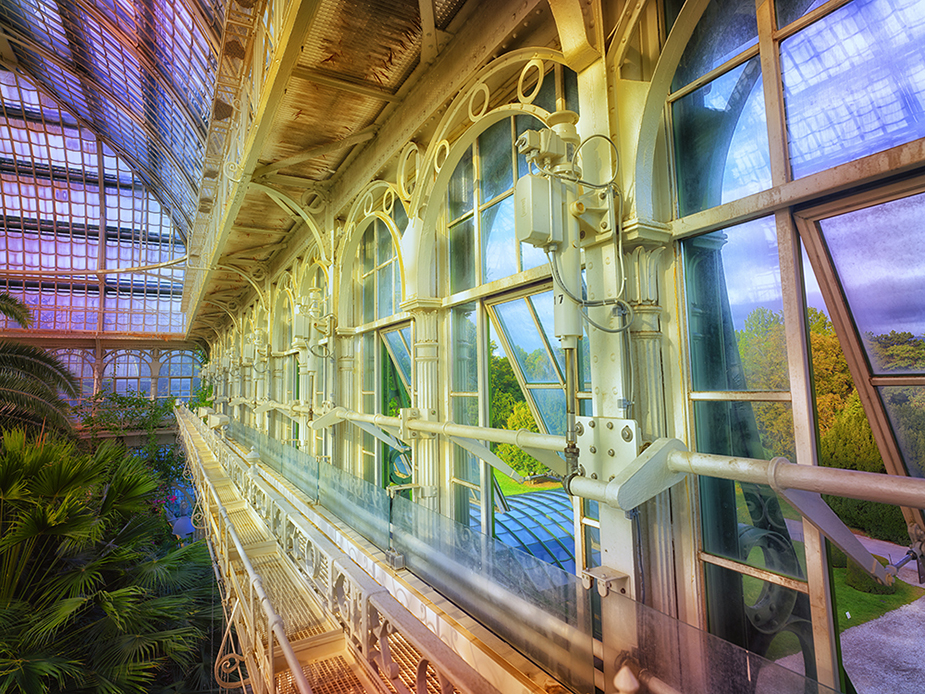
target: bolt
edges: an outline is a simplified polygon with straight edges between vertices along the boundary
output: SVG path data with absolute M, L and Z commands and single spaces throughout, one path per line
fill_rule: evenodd
M 621 594 L 626 594 L 626 590 L 625 588 L 621 588 Z
M 622 431 L 621 435 L 624 441 L 628 442 L 632 441 L 633 437 L 633 431 L 629 426 L 625 426 Z
M 584 431 L 583 423 L 579 422 L 576 425 L 576 432 L 578 436 L 579 436 L 583 435 Z
M 608 421 L 606 425 L 609 430 L 612 430 L 614 425 L 613 426 L 613 422 Z
M 606 192 L 602 191 L 599 194 L 599 199 L 601 200 L 605 200 L 606 198 Z
M 590 428 L 594 428 L 596 424 L 593 420 L 589 422 L 589 426 Z
M 608 449 L 608 455 L 612 458 L 615 454 L 614 450 L 612 449 Z
M 594 446 L 590 446 L 589 448 L 589 452 L 593 454 L 596 453 L 596 447 Z
M 597 473 L 591 473 L 590 478 L 595 480 L 598 478 Z
M 607 230 L 609 225 L 608 226 L 608 222 L 605 220 L 600 223 L 600 228 L 603 230 Z
M 611 475 L 608 479 L 609 482 L 614 480 L 615 479 L 615 475 Z

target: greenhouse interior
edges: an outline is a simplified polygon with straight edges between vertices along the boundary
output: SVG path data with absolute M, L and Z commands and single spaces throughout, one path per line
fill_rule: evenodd
M 66 408 L 71 443 L 53 444 L 49 413 L 36 435 L 5 428 L 0 453 L 0 681 L 5 691 L 208 691 L 411 694 L 848 693 L 922 691 L 925 575 L 925 0 L 5 0 L 0 7 L 0 174 L 2 198 L 0 349 L 65 370 L 45 394 Z M 106 516 L 115 538 L 63 528 L 55 556 L 67 560 L 40 600 L 21 587 L 37 573 L 20 562 L 29 523 L 10 517 L 35 457 L 116 460 L 109 439 L 148 447 L 148 466 L 172 470 L 175 491 L 129 488 L 133 477 L 114 461 L 74 498 Z M 199 648 L 189 625 L 147 635 L 158 614 L 144 596 L 180 605 L 194 564 L 212 606 Z M 123 536 L 140 523 L 142 501 L 157 506 L 169 562 Z M 149 660 L 81 674 L 80 647 L 109 664 L 117 642 Z M 157 668 L 168 660 L 208 683 L 184 690 Z M 39 467 L 29 490 L 67 508 Z M 0 421 L 7 410 L 6 355 L 0 357 Z M 865 628 L 904 613 L 881 640 Z M 70 569 L 99 549 L 81 582 Z M 103 577 L 118 574 L 138 583 L 111 589 Z M 110 565 L 120 551 L 130 570 Z

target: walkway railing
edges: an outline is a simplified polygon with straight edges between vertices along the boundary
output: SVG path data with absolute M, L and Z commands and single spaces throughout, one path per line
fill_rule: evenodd
M 390 684 L 400 694 L 427 694 L 430 681 L 430 691 L 457 691 L 461 694 L 499 694 L 502 690 L 487 680 L 435 634 L 308 519 L 303 509 L 297 508 L 298 501 L 274 486 L 273 481 L 258 465 L 252 466 L 232 447 L 187 410 L 178 410 L 181 426 L 195 426 L 226 474 L 265 523 L 288 557 L 320 598 L 325 608 L 344 627 L 349 647 L 368 674 Z M 202 487 L 217 504 L 214 488 L 205 479 Z M 230 547 L 226 542 L 219 553 L 226 563 Z

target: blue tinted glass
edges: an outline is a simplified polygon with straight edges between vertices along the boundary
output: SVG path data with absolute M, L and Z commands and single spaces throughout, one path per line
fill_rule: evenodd
M 481 213 L 482 262 L 483 284 L 517 273 L 516 256 L 516 244 L 514 233 L 514 197 L 509 196 Z
M 854 0 L 781 43 L 781 62 L 793 177 L 802 177 L 925 136 L 925 0 Z
M 506 338 L 514 353 L 514 357 L 527 383 L 559 383 L 558 374 L 553 365 L 544 340 L 538 329 L 528 305 L 522 298 L 495 305 L 495 310 Z
M 757 42 L 758 35 L 755 5 L 752 0 L 712 0 L 703 14 L 686 47 L 674 77 L 672 88 L 677 90 L 723 64 Z M 666 11 L 670 16 L 680 10 L 681 3 L 670 0 L 666 5 Z
M 862 338 L 873 373 L 925 373 L 925 293 L 923 286 L 925 267 L 925 194 L 919 194 L 821 220 L 819 224 L 859 334 Z
M 683 216 L 756 193 L 771 186 L 770 162 L 765 111 L 759 59 L 756 57 L 673 103 L 673 116 L 679 214 Z
M 691 369 L 694 390 L 788 390 L 789 384 L 780 275 L 774 218 L 761 219 L 684 241 L 686 290 L 688 311 Z

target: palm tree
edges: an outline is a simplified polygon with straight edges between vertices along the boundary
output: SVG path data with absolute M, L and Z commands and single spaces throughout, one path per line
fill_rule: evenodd
M 181 547 L 168 540 L 167 525 L 151 503 L 159 480 L 139 459 L 106 443 L 90 454 L 79 454 L 74 443 L 42 436 L 34 440 L 19 430 L 5 432 L 0 439 L 0 692 L 48 693 L 59 692 L 91 692 L 98 694 L 150 691 L 156 682 L 175 692 L 183 690 L 183 673 L 195 665 L 200 644 L 216 617 L 209 553 L 201 542 Z
M 69 417 L 69 406 L 61 396 L 61 392 L 73 398 L 79 394 L 79 385 L 77 379 L 59 359 L 40 348 L 4 339 L 0 343 L 0 427 L 18 426 L 33 429 L 48 427 L 69 432 L 73 426 Z M 30 327 L 32 322 L 28 306 L 11 295 L 0 293 L 0 315 L 17 322 L 24 327 Z

